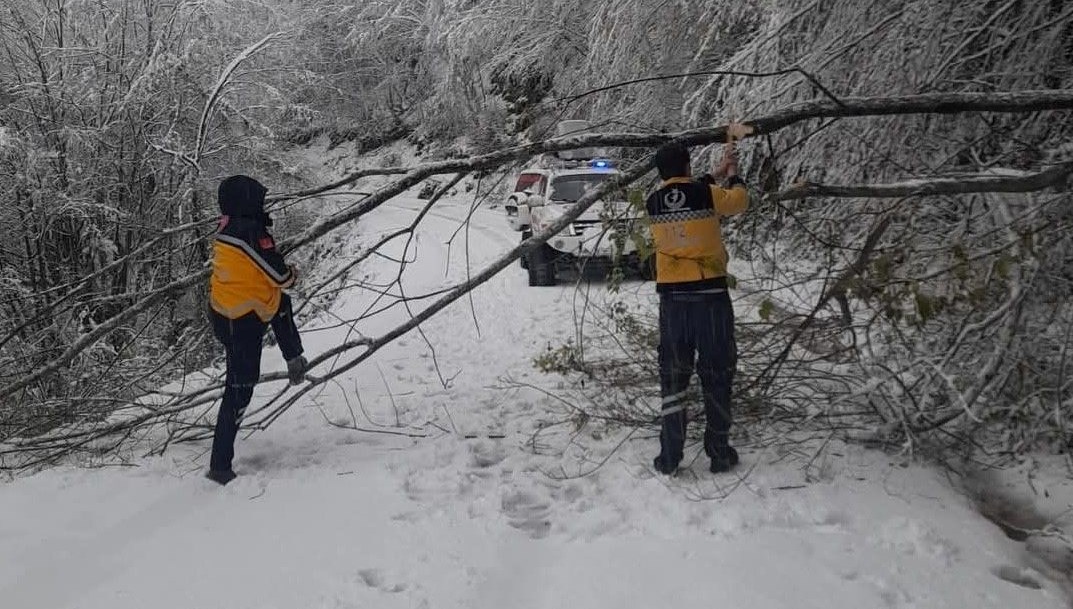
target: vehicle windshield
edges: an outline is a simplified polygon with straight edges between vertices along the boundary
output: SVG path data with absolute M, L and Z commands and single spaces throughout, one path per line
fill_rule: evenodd
M 605 173 L 593 173 L 562 176 L 553 178 L 550 183 L 549 200 L 558 202 L 575 203 L 586 193 L 595 188 L 608 179 L 611 174 Z

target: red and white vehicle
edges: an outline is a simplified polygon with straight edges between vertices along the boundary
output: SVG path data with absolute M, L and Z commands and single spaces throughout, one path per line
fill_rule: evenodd
M 630 236 L 643 213 L 631 206 L 623 194 L 599 201 L 561 232 L 522 259 L 522 267 L 528 269 L 530 286 L 555 285 L 558 268 L 571 266 L 578 267 L 596 264 L 610 266 L 617 257 L 623 265 L 639 269 L 644 277 L 649 275 L 647 261 L 640 260 L 635 242 Z M 544 157 L 539 163 L 522 171 L 517 178 L 513 192 L 504 204 L 507 220 L 512 229 L 521 232 L 523 241 L 557 220 L 585 194 L 619 173 L 607 159 L 567 159 Z

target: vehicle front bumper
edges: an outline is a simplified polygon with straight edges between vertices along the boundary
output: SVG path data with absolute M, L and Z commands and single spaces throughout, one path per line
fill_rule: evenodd
M 611 258 L 616 255 L 627 256 L 637 253 L 637 249 L 632 239 L 624 239 L 620 247 L 616 247 L 615 239 L 611 233 L 598 230 L 594 231 L 590 230 L 580 235 L 557 235 L 548 240 L 547 244 L 554 250 L 578 258 Z

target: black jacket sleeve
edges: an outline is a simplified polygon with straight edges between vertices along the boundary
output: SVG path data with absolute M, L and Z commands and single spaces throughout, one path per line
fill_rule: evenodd
M 293 315 L 292 300 L 285 292 L 282 297 L 279 310 L 270 323 L 282 354 L 285 360 L 290 361 L 304 352 L 300 337 Z

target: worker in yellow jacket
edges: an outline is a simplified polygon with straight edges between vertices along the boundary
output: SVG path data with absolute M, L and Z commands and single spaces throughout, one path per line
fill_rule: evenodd
M 253 178 L 237 175 L 223 180 L 218 189 L 218 202 L 222 216 L 213 247 L 213 270 L 210 282 L 210 316 L 216 338 L 223 344 L 226 354 L 226 386 L 216 422 L 208 478 L 224 486 L 236 477 L 232 467 L 235 440 L 241 421 L 259 378 L 263 339 L 267 327 L 271 325 L 287 365 L 290 382 L 297 385 L 304 378 L 307 366 L 299 334 L 294 321 L 290 297 L 283 291 L 295 282 L 295 272 L 285 262 L 267 228 L 272 225 L 271 217 L 264 211 L 266 188 Z
M 734 315 L 727 284 L 727 253 L 721 237 L 721 218 L 738 214 L 747 209 L 749 196 L 744 182 L 738 175 L 737 157 L 733 143 L 727 143 L 722 160 L 714 175 L 707 174 L 698 179 L 691 177 L 691 161 L 688 149 L 684 145 L 670 144 L 660 148 L 655 155 L 655 165 L 663 181 L 660 187 L 648 197 L 646 206 L 651 223 L 655 251 L 657 290 L 660 296 L 659 315 L 660 340 L 658 353 L 662 401 L 661 453 L 653 460 L 656 470 L 665 474 L 675 473 L 683 456 L 687 420 L 685 404 L 686 391 L 695 368 L 701 383 L 706 419 L 704 446 L 713 473 L 726 471 L 738 463 L 739 458 L 728 437 L 732 422 L 731 389 L 737 361 L 737 352 L 734 334 Z

